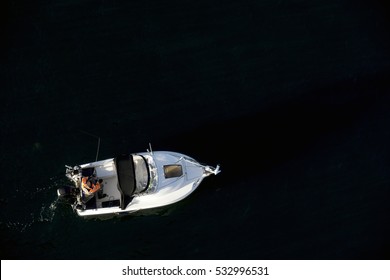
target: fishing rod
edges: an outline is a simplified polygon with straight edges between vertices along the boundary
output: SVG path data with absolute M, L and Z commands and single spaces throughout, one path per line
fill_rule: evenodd
M 98 139 L 97 149 L 95 161 L 99 160 L 98 159 L 98 157 L 100 146 L 100 141 L 101 141 L 99 136 L 93 134 L 85 131 L 83 130 L 78 130 L 81 132 L 85 134 L 93 137 Z

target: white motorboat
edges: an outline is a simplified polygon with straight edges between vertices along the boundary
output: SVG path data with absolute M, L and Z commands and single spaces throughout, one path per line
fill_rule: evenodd
M 197 188 L 204 178 L 212 174 L 217 175 L 220 171 L 219 164 L 215 167 L 201 164 L 192 158 L 180 153 L 167 151 L 149 151 L 140 153 L 126 154 L 114 158 L 92 162 L 72 167 L 66 165 L 66 175 L 73 184 L 58 189 L 57 194 L 61 199 L 70 203 L 79 216 L 88 217 L 95 217 L 116 214 L 129 214 L 137 211 L 161 207 L 175 203 L 187 197 Z M 99 185 L 99 190 L 90 194 L 84 187 L 85 182 Z

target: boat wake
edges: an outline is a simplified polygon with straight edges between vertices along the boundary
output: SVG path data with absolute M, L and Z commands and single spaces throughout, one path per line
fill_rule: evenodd
M 8 207 L 2 211 L 1 227 L 16 232 L 22 233 L 36 224 L 43 223 L 49 223 L 53 222 L 57 208 L 60 203 L 57 196 L 53 197 L 54 190 L 60 185 L 60 182 L 54 181 L 51 179 L 52 183 L 48 186 L 38 187 L 30 191 L 16 191 L 20 194 L 9 198 L 5 203 L 6 203 Z M 21 209 L 11 209 L 17 205 L 17 202 L 12 200 L 23 200 L 26 206 Z
M 37 221 L 40 222 L 52 222 L 54 218 L 56 212 L 55 211 L 57 208 L 58 198 L 49 205 L 44 205 L 42 206 L 38 217 L 37 216 Z
M 31 212 L 29 216 L 26 216 L 22 218 L 16 219 L 9 219 L 9 220 L 5 222 L 5 226 L 7 229 L 16 231 L 21 233 L 32 226 L 33 225 L 37 223 L 47 222 L 49 223 L 53 221 L 58 203 L 58 199 L 55 200 L 48 205 L 42 205 L 40 209 L 34 212 Z

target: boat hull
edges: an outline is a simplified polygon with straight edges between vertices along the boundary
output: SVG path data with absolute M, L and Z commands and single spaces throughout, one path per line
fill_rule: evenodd
M 91 217 L 106 216 L 130 214 L 145 210 L 156 209 L 176 203 L 184 199 L 196 190 L 205 177 L 210 175 L 219 173 L 219 166 L 216 168 L 201 164 L 192 158 L 180 153 L 167 151 L 157 151 L 151 152 L 132 154 L 147 159 L 150 176 L 150 185 L 147 191 L 142 191 L 131 196 L 125 207 L 123 204 L 123 195 L 119 186 L 118 176 L 114 158 L 101 161 L 84 164 L 79 166 L 82 171 L 89 170 L 93 170 L 95 177 L 103 180 L 102 187 L 102 193 L 95 194 L 93 199 L 83 204 L 76 205 L 74 208 L 77 214 L 82 217 Z M 75 172 L 78 174 L 68 176 L 74 183 L 76 188 L 79 187 L 80 176 L 79 172 Z

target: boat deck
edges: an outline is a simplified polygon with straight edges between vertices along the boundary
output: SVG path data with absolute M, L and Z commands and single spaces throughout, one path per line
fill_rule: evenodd
M 116 177 L 114 176 L 110 176 L 112 177 L 107 177 L 103 179 L 101 190 L 95 193 L 94 197 L 91 198 L 86 204 L 86 208 L 89 209 L 104 208 L 108 207 L 119 206 L 120 202 L 121 195 L 117 187 L 118 181 Z
M 107 207 L 111 204 L 113 204 L 109 202 L 119 201 L 117 202 L 119 203 L 121 195 L 117 187 L 118 181 L 116 177 L 112 177 L 104 179 L 103 178 L 102 186 L 102 190 L 100 193 L 101 195 L 97 194 L 95 195 L 96 199 L 96 204 L 97 208 Z

